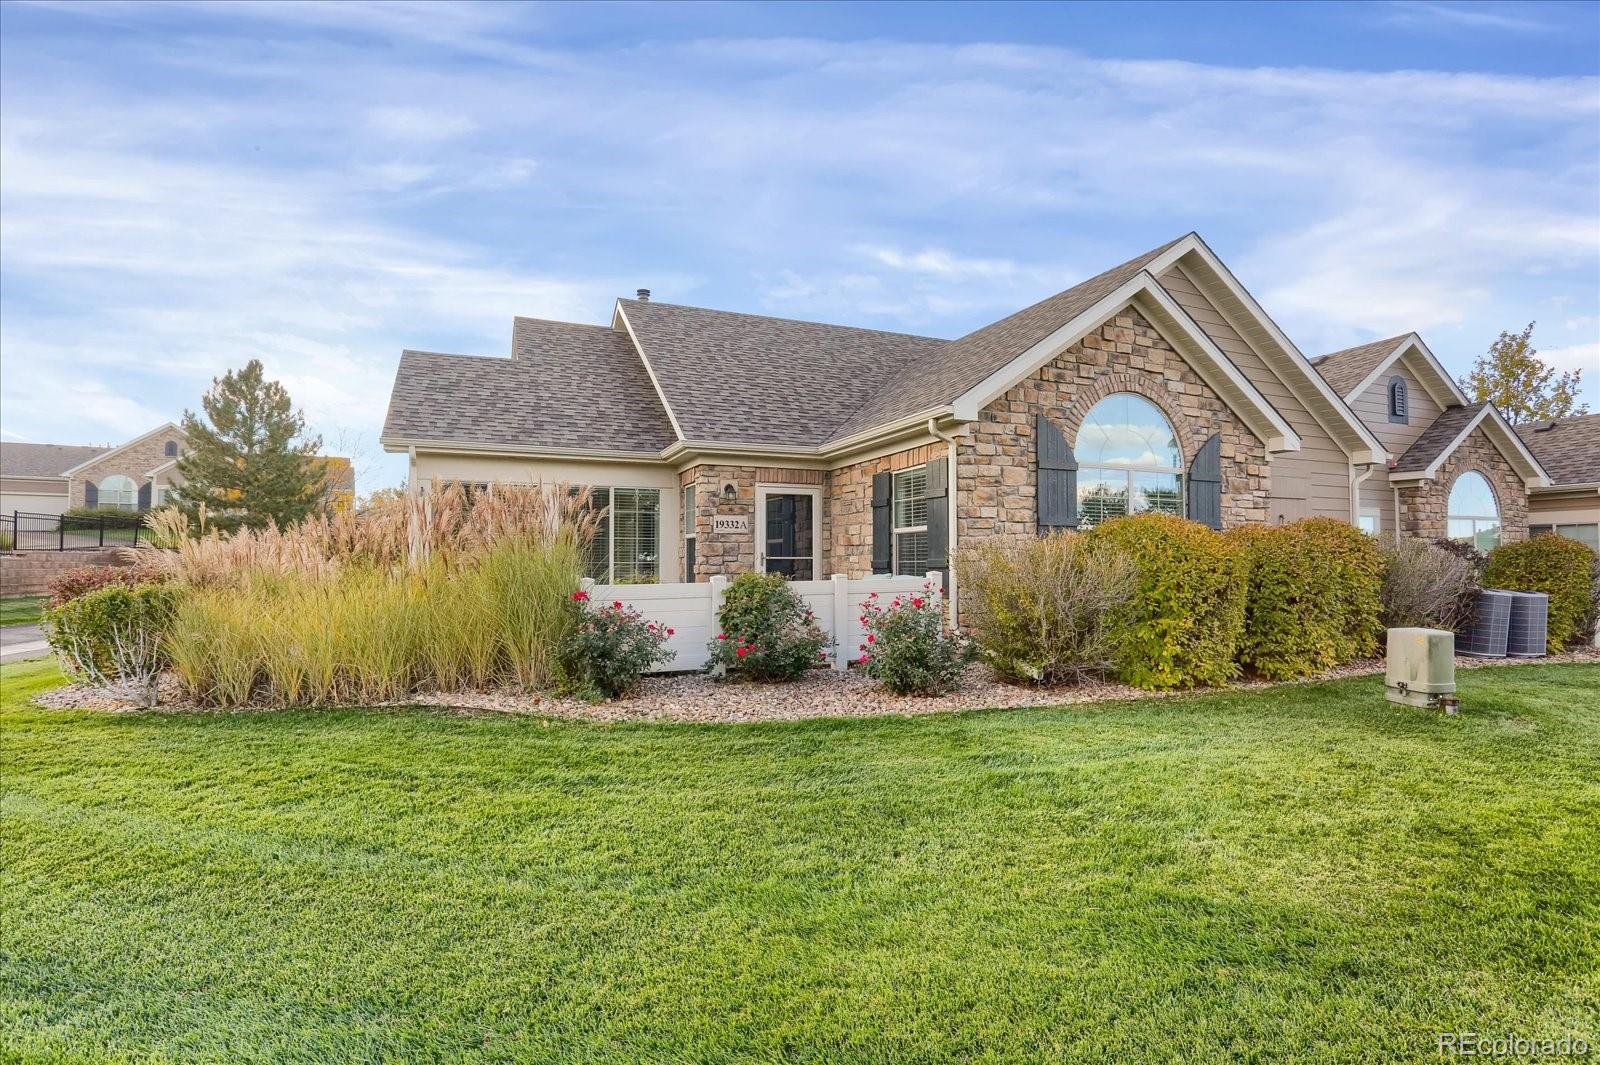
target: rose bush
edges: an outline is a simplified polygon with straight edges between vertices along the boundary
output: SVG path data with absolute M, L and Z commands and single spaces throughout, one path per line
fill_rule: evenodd
M 594 604 L 588 592 L 580 590 L 570 596 L 578 616 L 563 648 L 563 664 L 572 689 L 589 698 L 610 699 L 622 696 L 634 687 L 643 673 L 656 666 L 669 663 L 676 654 L 665 646 L 675 630 L 645 619 L 640 612 L 618 600 L 605 604 Z
M 797 679 L 809 669 L 825 662 L 828 639 L 800 598 L 780 575 L 748 572 L 738 576 L 728 585 L 719 614 L 720 630 L 708 645 L 708 670 L 762 682 L 781 682 Z
M 923 595 L 899 595 L 885 607 L 874 591 L 863 605 L 860 620 L 865 633 L 858 663 L 868 676 L 883 683 L 892 693 L 903 695 L 937 695 L 953 689 L 972 654 L 968 642 L 946 623 L 943 605 L 931 582 L 925 583 Z

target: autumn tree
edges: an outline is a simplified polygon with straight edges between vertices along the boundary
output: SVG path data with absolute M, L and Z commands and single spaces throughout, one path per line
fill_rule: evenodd
M 322 504 L 324 473 L 316 460 L 321 444 L 320 437 L 306 437 L 304 417 L 293 408 L 289 395 L 279 382 L 265 379 L 261 361 L 252 359 L 241 369 L 213 380 L 212 386 L 202 398 L 203 418 L 187 410 L 182 421 L 187 446 L 176 467 L 184 482 L 176 489 L 176 504 L 192 514 L 203 503 L 213 525 L 262 527 L 273 521 L 281 527 L 303 519 Z
M 1489 401 L 1514 425 L 1587 413 L 1587 405 L 1577 402 L 1581 370 L 1564 372 L 1557 376 L 1556 370 L 1539 359 L 1530 339 L 1535 323 L 1531 322 L 1519 333 L 1502 332 L 1486 354 L 1478 359 L 1463 385 L 1475 402 Z

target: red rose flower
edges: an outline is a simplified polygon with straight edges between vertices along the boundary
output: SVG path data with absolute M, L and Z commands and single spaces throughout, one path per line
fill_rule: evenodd
M 674 635 L 676 631 L 671 627 L 666 628 L 666 634 L 669 638 Z
M 724 641 L 729 638 L 726 633 L 722 632 L 717 635 L 716 639 L 720 641 Z
M 875 643 L 876 638 L 874 634 L 868 634 L 866 639 L 869 644 Z
M 622 601 L 619 600 L 615 601 L 614 600 L 612 605 L 614 609 L 620 610 L 624 607 Z
M 741 646 L 736 649 L 736 655 L 741 658 L 747 656 L 750 650 L 750 648 L 746 646 Z
M 869 663 L 871 659 L 869 655 L 864 653 L 860 656 L 859 661 L 861 664 L 865 664 Z
M 588 601 L 590 597 L 588 592 L 581 590 L 573 592 L 571 597 L 573 601 L 582 602 Z
M 913 607 L 920 609 L 924 604 L 924 600 L 921 598 L 913 598 L 912 603 Z

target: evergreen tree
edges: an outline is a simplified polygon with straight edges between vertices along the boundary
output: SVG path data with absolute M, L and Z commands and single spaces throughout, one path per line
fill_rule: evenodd
M 176 492 L 176 503 L 191 515 L 203 502 L 214 525 L 262 527 L 273 521 L 281 527 L 302 520 L 322 504 L 324 474 L 315 459 L 322 444 L 319 437 L 305 438 L 305 422 L 280 382 L 265 380 L 261 361 L 252 359 L 241 369 L 213 380 L 212 388 L 201 398 L 205 419 L 186 409 L 182 425 L 188 444 L 176 467 L 185 482 Z
M 1475 402 L 1491 401 L 1510 423 L 1517 425 L 1587 413 L 1587 406 L 1577 401 L 1581 371 L 1568 371 L 1556 377 L 1556 370 L 1540 360 L 1530 341 L 1535 322 L 1516 334 L 1503 331 L 1486 354 L 1478 359 L 1472 371 L 1462 383 Z

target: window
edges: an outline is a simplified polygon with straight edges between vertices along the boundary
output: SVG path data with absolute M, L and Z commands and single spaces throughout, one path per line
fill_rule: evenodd
M 926 493 L 927 487 L 927 466 L 919 466 L 896 472 L 893 479 L 893 534 L 894 572 L 899 575 L 922 576 L 927 572 L 929 545 L 927 527 L 928 505 Z
M 1079 524 L 1083 529 L 1118 516 L 1150 510 L 1182 515 L 1182 459 L 1174 431 L 1163 413 L 1146 399 L 1130 393 L 1116 393 L 1100 401 L 1090 411 L 1079 430 L 1075 452 L 1079 464 L 1077 494 Z
M 1530 525 L 1530 536 L 1545 534 L 1553 534 L 1580 541 L 1585 544 L 1593 551 L 1600 552 L 1600 523 L 1570 523 L 1553 525 Z
M 694 484 L 684 486 L 682 493 L 682 507 L 680 517 L 683 531 L 684 547 L 684 580 L 690 582 L 695 581 L 696 541 L 696 522 L 695 489 Z
M 178 453 L 178 444 L 174 441 L 167 441 L 164 446 L 164 455 L 167 457 L 176 457 Z
M 1450 490 L 1447 507 L 1447 534 L 1450 539 L 1471 543 L 1478 551 L 1487 552 L 1498 544 L 1500 525 L 1498 506 L 1488 481 L 1479 472 L 1469 471 L 1460 475 Z
M 1403 377 L 1397 376 L 1391 378 L 1388 387 L 1388 413 L 1390 422 L 1405 423 L 1408 419 L 1408 401 L 1407 384 Z
M 123 475 L 112 475 L 100 482 L 98 488 L 98 505 L 104 507 L 115 507 L 132 510 L 137 508 L 138 496 L 137 487 L 132 479 Z
M 628 581 L 653 581 L 659 578 L 660 493 L 658 489 L 594 487 L 590 489 L 590 509 L 605 512 L 589 548 L 585 562 L 586 575 L 603 583 L 618 583 Z
M 1363 513 L 1358 516 L 1358 526 L 1362 532 L 1376 536 L 1380 530 L 1379 516 L 1374 513 Z

